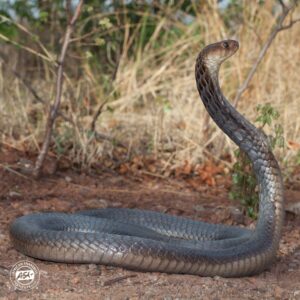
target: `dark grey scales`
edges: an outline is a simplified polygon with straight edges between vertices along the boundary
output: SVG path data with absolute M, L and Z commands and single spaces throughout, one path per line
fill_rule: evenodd
M 96 263 L 117 266 L 144 271 L 196 274 L 203 276 L 213 276 L 234 277 L 255 274 L 265 270 L 275 260 L 282 229 L 284 210 L 283 185 L 279 167 L 269 147 L 266 137 L 233 108 L 223 95 L 219 85 L 218 74 L 221 63 L 235 53 L 239 46 L 235 40 L 227 40 L 206 46 L 198 55 L 195 71 L 198 90 L 206 109 L 217 124 L 249 157 L 253 165 L 260 189 L 259 216 L 255 230 L 250 230 L 231 226 L 215 225 L 149 211 L 124 209 L 103 209 L 80 212 L 76 214 L 50 213 L 41 213 L 24 216 L 15 220 L 11 226 L 10 233 L 14 247 L 26 255 L 44 260 L 71 263 Z

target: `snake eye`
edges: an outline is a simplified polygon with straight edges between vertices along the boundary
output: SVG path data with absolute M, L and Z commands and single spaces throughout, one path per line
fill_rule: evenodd
M 229 43 L 225 41 L 225 42 L 222 43 L 223 48 L 227 49 L 228 47 L 229 49 Z

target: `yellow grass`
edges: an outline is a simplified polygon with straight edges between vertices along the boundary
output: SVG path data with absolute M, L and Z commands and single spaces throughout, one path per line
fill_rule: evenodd
M 70 145 L 65 154 L 75 162 L 82 162 L 87 165 L 113 155 L 114 144 L 109 141 L 97 142 L 87 134 L 95 111 L 104 100 L 110 99 L 98 120 L 96 126 L 97 131 L 117 139 L 128 146 L 126 156 L 151 154 L 161 159 L 168 165 L 181 164 L 186 160 L 195 163 L 205 160 L 209 152 L 218 159 L 222 153 L 231 152 L 237 147 L 227 138 L 224 147 L 220 150 L 219 141 L 224 135 L 211 121 L 207 122 L 207 114 L 199 98 L 194 79 L 194 65 L 197 54 L 203 45 L 227 38 L 234 38 L 240 41 L 240 51 L 221 68 L 221 81 L 224 92 L 229 100 L 234 98 L 238 86 L 242 84 L 269 34 L 276 20 L 268 6 L 260 7 L 253 1 L 245 1 L 244 22 L 239 25 L 234 35 L 228 32 L 216 8 L 210 5 L 200 12 L 192 24 L 186 25 L 178 22 L 177 26 L 184 32 L 178 39 L 167 46 L 157 47 L 155 39 L 161 29 L 169 24 L 167 18 L 161 18 L 157 26 L 157 30 L 143 51 L 139 52 L 135 60 L 129 59 L 126 52 L 122 53 L 120 64 L 111 94 L 104 94 L 104 88 L 96 81 L 98 77 L 85 62 L 84 75 L 78 82 L 70 78 L 65 82 L 62 103 L 62 111 L 73 119 L 75 127 L 58 117 L 54 136 L 63 140 L 63 146 Z M 260 104 L 269 103 L 280 112 L 280 123 L 283 127 L 285 140 L 300 143 L 300 81 L 299 77 L 300 57 L 300 24 L 296 23 L 291 29 L 279 33 L 265 57 L 249 87 L 238 104 L 239 111 L 252 121 L 257 117 L 256 106 Z M 40 103 L 35 103 L 32 96 L 19 80 L 2 72 L 0 76 L 0 124 L 2 142 L 18 148 L 26 147 L 37 151 L 42 140 L 46 117 L 46 108 Z M 47 81 L 35 79 L 32 84 L 41 96 L 53 100 L 55 91 L 54 80 Z M 286 147 L 280 156 L 289 162 L 297 154 L 297 150 Z M 70 100 L 70 89 L 76 99 Z M 94 94 L 97 104 L 90 101 Z

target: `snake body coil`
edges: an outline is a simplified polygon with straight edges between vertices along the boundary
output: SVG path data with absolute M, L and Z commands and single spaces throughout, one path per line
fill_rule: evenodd
M 258 181 L 260 190 L 259 216 L 255 230 L 250 230 L 232 226 L 215 225 L 149 211 L 124 209 L 103 209 L 80 212 L 76 214 L 50 213 L 41 213 L 24 216 L 15 220 L 10 229 L 11 238 L 16 249 L 29 256 L 45 260 L 72 263 L 95 263 L 119 266 L 136 270 L 196 274 L 204 276 L 216 276 L 233 277 L 255 274 L 267 268 L 275 258 L 279 243 L 283 221 L 283 188 L 280 170 L 268 144 L 266 137 L 233 108 L 223 95 L 219 86 L 218 75 L 221 63 L 237 51 L 239 42 L 227 40 L 206 46 L 200 53 L 197 59 L 195 72 L 198 91 L 207 110 L 216 123 L 250 158 Z

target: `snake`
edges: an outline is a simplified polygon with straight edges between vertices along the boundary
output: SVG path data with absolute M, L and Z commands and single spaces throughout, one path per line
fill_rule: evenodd
M 193 274 L 203 276 L 239 277 L 257 274 L 269 268 L 275 262 L 281 236 L 284 218 L 284 190 L 280 168 L 272 152 L 269 140 L 265 133 L 252 124 L 230 104 L 223 94 L 219 82 L 219 71 L 221 64 L 238 50 L 239 42 L 229 39 L 205 46 L 197 57 L 195 68 L 196 85 L 201 99 L 210 116 L 226 135 L 248 156 L 258 183 L 259 197 L 259 213 L 255 227 L 251 228 L 209 223 L 153 211 L 122 208 L 105 208 L 80 211 L 75 213 L 40 212 L 22 216 L 14 220 L 10 226 L 10 236 L 14 247 L 27 256 L 47 261 L 67 263 L 91 263 L 114 266 L 138 271 L 186 274 Z

